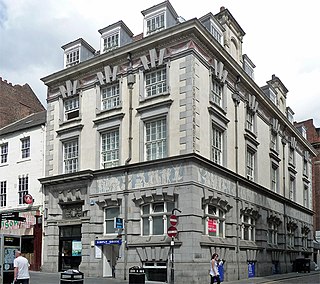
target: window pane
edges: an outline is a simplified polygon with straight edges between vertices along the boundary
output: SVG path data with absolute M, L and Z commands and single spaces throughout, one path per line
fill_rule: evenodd
M 143 228 L 143 235 L 149 235 L 150 233 L 149 221 L 149 217 L 145 217 L 147 218 L 142 218 Z
M 115 218 L 113 217 L 118 217 L 119 215 L 119 207 L 114 207 L 112 208 L 108 208 L 106 211 L 106 219 Z
M 153 235 L 160 235 L 164 234 L 164 223 L 163 216 L 156 216 L 154 217 L 153 218 Z

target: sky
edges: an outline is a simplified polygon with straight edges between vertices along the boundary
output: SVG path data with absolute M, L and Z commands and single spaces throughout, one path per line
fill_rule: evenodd
M 200 17 L 210 12 L 217 14 L 222 6 L 229 10 L 246 34 L 243 39 L 243 53 L 248 55 L 255 65 L 255 81 L 261 87 L 275 74 L 288 89 L 287 104 L 295 113 L 294 120 L 299 121 L 313 119 L 316 127 L 320 127 L 320 54 L 319 50 L 320 42 L 319 32 L 320 20 L 318 14 L 320 10 L 320 0 L 288 1 L 270 0 L 266 1 L 248 0 L 198 0 L 194 2 L 190 2 L 183 0 L 169 0 L 178 14 L 187 20 Z M 46 108 L 46 100 L 47 88 L 40 79 L 63 68 L 63 50 L 61 46 L 81 37 L 97 50 L 99 50 L 100 33 L 97 31 L 122 19 L 135 36 L 143 31 L 143 16 L 140 12 L 163 1 L 161 0 L 123 0 L 119 1 L 89 0 L 0 0 L 0 77 L 15 85 L 28 83 Z

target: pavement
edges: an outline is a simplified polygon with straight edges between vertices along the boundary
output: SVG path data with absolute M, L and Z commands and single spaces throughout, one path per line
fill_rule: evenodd
M 318 274 L 320 279 L 320 271 L 312 271 L 309 273 L 297 273 L 295 272 L 283 274 L 279 274 L 262 277 L 255 277 L 253 278 L 234 281 L 225 281 L 221 283 L 228 284 L 256 284 L 269 283 L 275 281 L 286 279 L 294 278 L 293 283 L 298 283 L 297 278 L 301 277 L 308 275 L 314 274 Z M 60 273 L 51 273 L 30 271 L 30 284 L 60 284 Z M 127 280 L 123 280 L 111 278 L 87 277 L 85 277 L 83 284 L 114 284 L 119 283 L 123 284 L 127 284 L 130 282 Z M 146 281 L 145 284 L 158 284 L 163 282 Z

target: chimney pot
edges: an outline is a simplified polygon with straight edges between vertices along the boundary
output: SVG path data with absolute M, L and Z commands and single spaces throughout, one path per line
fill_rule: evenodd
M 220 7 L 220 12 L 226 9 L 225 8 L 224 6 L 223 6 Z

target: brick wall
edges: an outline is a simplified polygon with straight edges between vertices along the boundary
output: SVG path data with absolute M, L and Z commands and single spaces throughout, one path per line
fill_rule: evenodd
M 0 77 L 0 128 L 23 118 L 33 113 L 36 113 L 45 110 L 44 106 L 41 103 L 31 88 L 28 84 L 20 85 L 13 85 Z

